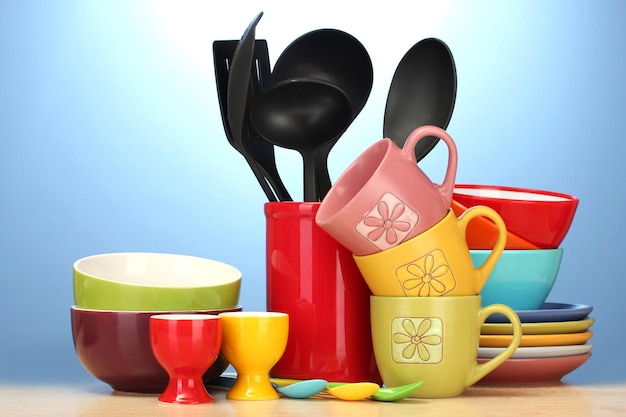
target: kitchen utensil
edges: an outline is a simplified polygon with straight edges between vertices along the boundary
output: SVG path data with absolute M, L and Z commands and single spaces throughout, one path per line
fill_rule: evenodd
M 423 125 L 433 125 L 446 129 L 451 118 L 455 103 L 457 83 L 456 70 L 454 60 L 450 50 L 444 42 L 435 38 L 428 38 L 420 41 L 410 48 L 403 57 L 397 67 L 392 79 L 385 108 L 383 127 L 383 135 L 393 140 L 398 146 L 402 147 L 410 133 L 417 127 Z M 439 142 L 437 137 L 431 136 L 419 142 L 415 149 L 415 155 L 418 162 Z
M 352 122 L 363 108 L 370 94 L 373 82 L 373 67 L 370 57 L 365 48 L 355 37 L 345 32 L 334 29 L 319 29 L 304 34 L 289 44 L 281 54 L 276 62 L 273 72 L 273 79 L 275 83 L 288 80 L 301 78 L 326 81 L 337 86 L 347 94 L 352 106 Z M 319 200 L 323 199 L 331 185 L 327 164 L 329 153 L 343 132 L 341 132 L 317 150 L 315 166 L 318 183 Z
M 251 155 L 243 145 L 243 131 L 250 77 L 254 45 L 255 29 L 262 15 L 262 11 L 251 22 L 238 42 L 231 61 L 227 62 L 228 74 L 226 85 L 226 113 L 227 125 L 230 132 L 231 145 L 237 149 L 249 165 L 267 197 L 269 201 L 278 201 L 264 177 L 258 165 Z M 215 43 L 214 46 L 214 59 L 222 58 L 215 55 Z M 216 64 L 216 80 L 217 76 L 217 62 Z M 220 63 L 224 61 L 220 59 Z
M 297 382 L 292 384 L 282 385 L 272 380 L 271 381 L 275 389 L 281 394 L 289 398 L 300 399 L 307 398 L 320 393 L 327 388 L 328 382 L 323 379 L 314 379 L 310 380 L 306 380 Z
M 356 382 L 352 383 L 328 383 L 327 387 L 322 392 L 338 399 L 354 401 L 355 400 L 363 400 L 375 394 L 380 388 L 378 384 L 371 382 Z M 270 380 L 277 384 L 286 385 L 298 384 L 306 381 L 290 379 L 273 378 Z
M 236 74 L 232 80 L 230 77 L 235 53 L 241 42 L 236 40 L 215 41 L 213 45 L 214 63 L 219 105 L 225 132 L 230 144 L 242 155 L 252 170 L 269 201 L 290 201 L 291 197 L 285 187 L 277 170 L 273 145 L 262 138 L 253 130 L 249 121 L 248 112 L 251 101 L 271 85 L 271 74 L 267 42 L 263 40 L 254 40 L 254 28 L 262 13 L 255 18 L 242 38 L 248 42 L 253 41 L 251 65 L 246 72 L 244 63 L 235 63 Z M 229 120 L 228 101 L 228 82 L 238 85 L 238 91 L 231 93 L 231 100 L 237 100 L 230 106 L 236 108 L 236 122 L 242 122 L 241 135 L 233 134 Z M 240 60 L 247 61 L 248 56 L 243 57 L 240 50 Z M 244 90 L 242 83 L 246 86 Z
M 377 384 L 369 382 L 350 383 L 340 382 L 327 382 L 327 386 L 326 393 L 341 399 L 364 399 L 369 397 L 374 400 L 387 402 L 396 401 L 403 399 L 415 392 L 418 388 L 422 386 L 423 380 L 412 383 L 396 387 L 381 387 Z M 316 380 L 307 380 L 303 381 L 291 379 L 271 378 L 271 381 L 284 387 L 298 385 Z M 364 394 L 374 391 L 374 393 L 368 396 Z M 341 390 L 336 389 L 340 387 L 345 387 Z
M 371 398 L 377 401 L 388 402 L 398 401 L 408 397 L 415 393 L 415 391 L 423 385 L 423 381 L 418 381 L 416 382 L 396 387 L 381 387 Z
M 370 382 L 359 382 L 355 383 L 350 383 L 334 385 L 329 385 L 324 392 L 338 399 L 352 401 L 363 400 L 375 394 L 380 388 L 378 384 Z
M 258 97 L 251 109 L 250 116 L 252 124 L 262 137 L 275 145 L 298 151 L 302 155 L 304 170 L 304 201 L 318 201 L 317 184 L 315 169 L 315 154 L 319 148 L 345 130 L 351 119 L 352 111 L 350 101 L 344 92 L 332 84 L 319 80 L 293 79 L 278 83 Z
M 214 63 L 219 105 L 225 132 L 229 143 L 242 154 L 252 169 L 255 175 L 259 180 L 259 173 L 266 178 L 259 181 L 269 201 L 291 201 L 291 197 L 281 179 L 276 166 L 274 146 L 258 135 L 251 126 L 248 115 L 244 118 L 244 129 L 240 142 L 233 137 L 228 119 L 227 98 L 229 71 L 239 40 L 217 40 L 213 44 Z M 267 40 L 255 40 L 254 48 L 251 84 L 249 101 L 266 89 L 271 85 L 271 76 L 267 43 Z M 267 189 L 266 182 L 271 186 L 273 190 Z

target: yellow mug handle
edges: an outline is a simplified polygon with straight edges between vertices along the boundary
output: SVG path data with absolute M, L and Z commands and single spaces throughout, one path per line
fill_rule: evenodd
M 485 217 L 494 222 L 498 231 L 498 237 L 491 252 L 480 267 L 475 268 L 476 275 L 475 284 L 475 294 L 479 294 L 486 282 L 489 275 L 495 266 L 503 251 L 506 245 L 507 235 L 507 230 L 504 221 L 498 213 L 490 207 L 484 206 L 473 206 L 462 213 L 458 220 L 458 225 L 461 231 L 462 235 L 466 238 L 467 227 L 471 220 L 480 216 Z
M 503 315 L 508 318 L 513 328 L 513 337 L 511 343 L 506 347 L 504 351 L 488 361 L 481 364 L 476 363 L 469 374 L 466 380 L 466 387 L 472 386 L 487 374 L 492 371 L 513 355 L 513 354 L 519 346 L 522 336 L 522 327 L 518 316 L 513 309 L 503 304 L 494 304 L 481 308 L 478 313 L 478 330 L 483 325 L 485 321 L 490 315 L 498 313 Z

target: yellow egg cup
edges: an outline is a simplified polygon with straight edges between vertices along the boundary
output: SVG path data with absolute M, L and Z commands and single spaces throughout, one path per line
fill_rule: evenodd
M 269 373 L 271 369 L 278 361 L 284 353 L 287 343 L 289 318 L 287 314 L 275 312 L 229 312 L 221 314 L 223 327 L 222 354 L 237 371 L 237 378 L 235 383 L 226 395 L 226 399 L 237 400 L 267 400 L 278 399 L 279 395 L 270 382 Z

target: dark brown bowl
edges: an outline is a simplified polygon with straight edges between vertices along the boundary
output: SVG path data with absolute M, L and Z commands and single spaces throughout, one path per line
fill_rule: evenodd
M 149 319 L 151 315 L 173 313 L 177 312 L 115 311 L 85 309 L 71 306 L 71 322 L 74 344 L 77 356 L 83 367 L 96 378 L 108 384 L 116 391 L 147 393 L 162 393 L 169 380 L 167 373 L 157 362 L 152 352 L 149 331 Z M 207 384 L 225 371 L 229 364 L 221 353 L 215 362 L 204 374 L 203 379 Z M 188 313 L 218 314 L 224 312 L 243 310 L 239 305 L 229 309 L 184 311 Z

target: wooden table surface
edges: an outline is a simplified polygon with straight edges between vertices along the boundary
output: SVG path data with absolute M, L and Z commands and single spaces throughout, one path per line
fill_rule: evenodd
M 72 386 L 0 385 L 0 416 L 122 417 L 126 416 L 175 417 L 230 416 L 245 417 L 284 416 L 315 417 L 328 416 L 347 417 L 460 416 L 577 416 L 626 416 L 626 383 L 615 385 L 594 385 L 584 386 L 560 384 L 539 386 L 495 387 L 477 386 L 469 388 L 460 396 L 446 399 L 407 399 L 393 403 L 386 403 L 367 400 L 350 402 L 326 398 L 312 398 L 304 400 L 282 399 L 267 401 L 234 401 L 225 399 L 225 391 L 209 389 L 215 402 L 201 405 L 172 405 L 159 403 L 156 395 L 119 393 L 112 391 L 106 385 Z

